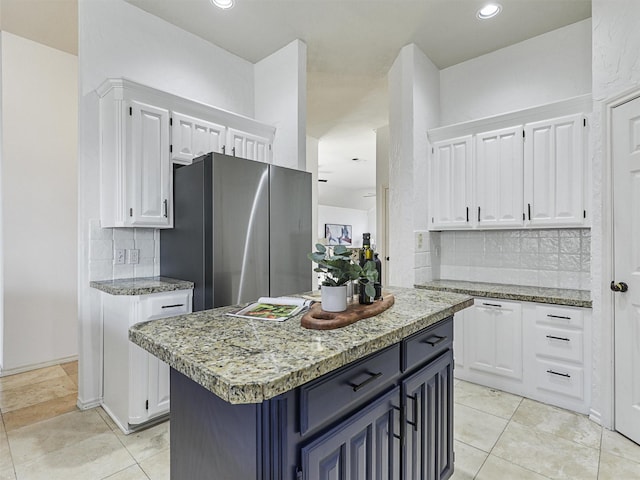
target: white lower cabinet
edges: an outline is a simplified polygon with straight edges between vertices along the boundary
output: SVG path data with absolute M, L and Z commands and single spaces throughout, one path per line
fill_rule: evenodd
M 139 322 L 189 313 L 192 311 L 192 290 L 181 290 L 146 295 L 113 295 L 102 293 L 104 333 L 104 378 L 103 407 L 124 433 L 129 433 L 146 423 L 169 413 L 169 366 L 128 340 L 129 327 Z
M 582 413 L 588 413 L 590 408 L 591 334 L 591 309 L 582 308 L 480 298 L 476 298 L 474 306 L 456 314 L 454 320 L 454 338 L 455 374 L 457 378 L 495 388 Z

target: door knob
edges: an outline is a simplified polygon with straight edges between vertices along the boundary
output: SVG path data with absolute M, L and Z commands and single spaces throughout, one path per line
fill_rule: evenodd
M 628 289 L 628 285 L 624 282 L 618 282 L 612 281 L 610 285 L 610 289 L 615 292 L 626 292 Z

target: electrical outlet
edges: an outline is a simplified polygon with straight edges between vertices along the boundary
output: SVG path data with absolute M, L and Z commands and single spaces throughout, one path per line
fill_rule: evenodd
M 138 264 L 139 262 L 139 249 L 129 249 L 128 252 L 128 263 L 131 264 Z
M 115 249 L 114 252 L 113 264 L 125 264 L 125 249 Z

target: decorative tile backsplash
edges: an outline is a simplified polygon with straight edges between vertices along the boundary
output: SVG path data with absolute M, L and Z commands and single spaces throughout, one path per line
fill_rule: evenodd
M 439 237 L 440 254 L 438 259 L 440 279 L 464 280 L 589 290 L 591 286 L 590 273 L 591 240 L 590 229 L 544 229 L 542 230 L 515 230 L 503 231 L 447 232 L 432 234 L 432 238 Z
M 139 278 L 159 275 L 159 230 L 144 228 L 101 228 L 99 219 L 92 219 L 90 223 L 89 261 L 90 277 L 91 281 L 127 278 Z M 139 249 L 139 264 L 114 264 L 114 249 Z

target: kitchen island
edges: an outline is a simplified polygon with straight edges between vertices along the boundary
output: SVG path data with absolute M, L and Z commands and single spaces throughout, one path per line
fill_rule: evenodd
M 396 298 L 393 307 L 379 315 L 336 330 L 309 330 L 300 326 L 300 316 L 281 322 L 242 319 L 225 315 L 241 306 L 226 307 L 133 325 L 129 333 L 130 340 L 171 366 L 171 480 L 232 479 L 402 478 L 413 477 L 413 468 L 429 474 L 424 478 L 448 478 L 453 471 L 452 452 L 452 315 L 473 303 L 471 296 L 406 288 L 388 288 Z

